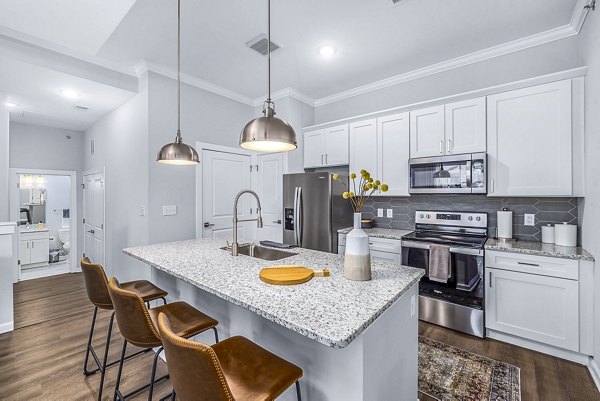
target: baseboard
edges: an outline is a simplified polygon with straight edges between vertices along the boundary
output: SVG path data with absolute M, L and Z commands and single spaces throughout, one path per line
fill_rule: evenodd
M 20 282 L 22 281 L 45 277 L 66 273 L 70 273 L 70 263 L 67 262 L 63 263 L 60 262 L 38 267 L 29 268 L 25 268 L 21 270 Z
M 600 391 L 600 368 L 594 359 L 593 358 L 589 360 L 588 368 L 593 379 L 599 391 Z
M 522 347 L 553 356 L 573 362 L 583 365 L 588 366 L 590 362 L 591 358 L 590 356 L 576 352 L 555 347 L 508 334 L 499 332 L 487 328 L 487 337 Z
M 14 321 L 9 321 L 11 322 L 8 322 L 0 324 L 0 334 L 1 334 L 13 331 L 14 329 Z

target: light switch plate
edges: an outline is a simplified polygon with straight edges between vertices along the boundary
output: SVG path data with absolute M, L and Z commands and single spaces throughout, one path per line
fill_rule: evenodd
M 393 209 L 387 209 L 387 218 L 393 218 Z
M 535 224 L 535 214 L 524 214 L 524 225 L 527 226 L 534 226 Z
M 169 216 L 176 215 L 177 213 L 177 209 L 176 205 L 164 205 L 163 208 L 163 216 Z
M 378 208 L 377 211 L 377 217 L 382 217 L 384 216 L 383 211 L 383 209 L 382 208 Z
M 145 205 L 141 205 L 139 209 L 139 213 L 141 217 L 145 216 Z

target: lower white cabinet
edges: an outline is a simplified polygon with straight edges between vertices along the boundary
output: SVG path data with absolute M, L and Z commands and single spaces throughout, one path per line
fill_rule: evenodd
M 21 234 L 19 242 L 19 258 L 21 266 L 36 265 L 44 265 L 49 263 L 49 232 L 36 232 L 34 233 Z
M 488 283 L 486 290 L 486 327 L 490 329 L 573 351 L 579 352 L 579 311 L 578 282 L 574 280 L 497 269 L 486 268 Z
M 369 238 L 371 257 L 371 261 L 379 261 L 396 264 L 401 264 L 401 241 L 399 240 L 371 237 Z M 346 234 L 338 234 L 338 254 L 345 254 L 345 244 Z

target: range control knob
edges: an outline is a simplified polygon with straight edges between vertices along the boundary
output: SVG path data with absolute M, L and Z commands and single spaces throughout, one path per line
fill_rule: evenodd
M 425 217 L 423 216 L 425 215 L 421 214 L 418 216 L 422 219 Z
M 478 222 L 481 221 L 481 217 L 479 216 L 477 216 L 476 219 Z
M 427 214 L 426 217 L 428 219 L 430 219 L 431 215 L 429 214 Z
M 473 220 L 473 217 L 472 216 L 468 216 L 468 220 L 471 221 Z

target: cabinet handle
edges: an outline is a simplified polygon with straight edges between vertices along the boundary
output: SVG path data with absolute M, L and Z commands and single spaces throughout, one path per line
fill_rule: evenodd
M 494 179 L 491 179 L 490 182 L 490 193 L 494 193 Z
M 280 219 L 278 220 L 273 221 L 274 224 L 282 224 L 282 220 Z
M 524 265 L 528 266 L 539 267 L 539 264 L 534 263 L 520 262 L 521 261 L 517 262 L 520 265 Z
M 452 153 L 452 140 L 450 139 L 448 139 L 447 144 L 447 153 Z
M 29 249 L 29 242 L 25 243 L 27 244 L 27 249 Z
M 324 155 L 322 153 L 321 158 L 321 165 L 325 164 L 323 163 L 324 159 Z
M 442 140 L 440 140 L 440 152 L 438 153 L 443 154 L 443 145 L 444 141 Z
M 327 166 L 328 162 L 328 154 L 325 154 L 325 163 Z
M 492 272 L 489 272 L 489 287 L 492 288 Z
M 33 250 L 34 247 L 34 242 L 31 242 L 31 246 Z

